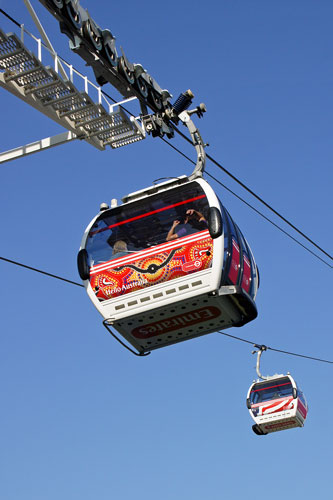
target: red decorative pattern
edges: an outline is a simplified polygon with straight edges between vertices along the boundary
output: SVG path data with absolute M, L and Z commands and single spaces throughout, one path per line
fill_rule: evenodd
M 213 241 L 206 230 L 190 237 L 185 237 L 170 243 L 159 245 L 154 249 L 147 249 L 137 253 L 132 257 L 123 257 L 92 267 L 91 272 L 90 284 L 100 301 L 106 300 L 123 295 L 200 271 L 211 267 L 213 255 Z M 169 258 L 172 251 L 172 259 Z M 150 271 L 155 268 L 155 272 Z
M 294 408 L 294 402 L 293 397 L 288 397 L 286 398 L 282 398 L 262 404 L 259 406 L 259 410 L 258 415 L 261 416 L 265 415 L 284 411 L 289 410 Z

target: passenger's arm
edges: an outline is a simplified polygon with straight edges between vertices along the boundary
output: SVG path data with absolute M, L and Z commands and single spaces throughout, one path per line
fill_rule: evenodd
M 179 226 L 180 221 L 179 220 L 175 220 L 172 225 L 169 231 L 167 236 L 166 241 L 170 241 L 175 239 L 179 237 L 178 236 L 176 232 L 175 234 L 175 229 L 178 224 Z

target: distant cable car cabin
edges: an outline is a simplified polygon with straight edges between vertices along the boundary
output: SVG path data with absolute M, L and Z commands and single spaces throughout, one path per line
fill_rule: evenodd
M 83 236 L 78 257 L 79 272 L 91 300 L 104 319 L 104 324 L 113 335 L 111 326 L 136 350 L 129 349 L 136 354 L 143 355 L 155 349 L 234 326 L 241 326 L 257 317 L 255 299 L 258 287 L 258 270 L 250 247 L 239 229 L 208 183 L 202 177 L 204 158 L 203 144 L 198 140 L 199 133 L 187 123 L 193 139 L 195 134 L 198 163 L 192 176 L 172 179 L 126 196 L 121 205 L 111 204 L 111 208 L 102 206 L 100 212 L 89 224 Z M 183 113 L 193 127 L 188 112 Z
M 263 380 L 258 380 L 252 383 L 247 394 L 247 405 L 250 415 L 255 423 L 252 427 L 253 431 L 258 435 L 265 435 L 269 433 L 280 431 L 297 427 L 303 427 L 307 415 L 308 409 L 307 403 L 303 393 L 290 374 L 262 377 L 259 371 L 260 354 L 266 349 L 266 346 L 257 346 L 260 350 L 258 351 L 257 372 Z

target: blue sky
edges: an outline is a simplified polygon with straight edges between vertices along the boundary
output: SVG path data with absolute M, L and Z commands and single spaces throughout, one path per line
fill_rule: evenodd
M 262 370 L 264 374 L 291 372 L 303 389 L 310 406 L 306 427 L 257 438 L 253 433 L 245 399 L 249 385 L 256 376 L 251 345 L 214 334 L 153 352 L 148 358 L 135 358 L 107 335 L 98 314 L 83 289 L 1 261 L 2 292 L 0 377 L 2 398 L 1 412 L 0 497 L 7 500 L 106 499 L 128 500 L 137 499 L 153 500 L 243 498 L 254 499 L 265 493 L 275 500 L 286 494 L 302 500 L 330 496 L 332 455 L 331 394 L 332 366 L 270 351 L 263 355 Z M 208 111 L 198 125 L 204 140 L 210 144 L 207 152 L 331 254 L 332 245 L 331 216 L 332 156 L 332 1 L 200 1 L 127 3 L 83 2 L 100 26 L 111 30 L 131 61 L 141 63 L 160 84 L 175 96 L 191 87 L 197 104 L 204 101 Z M 76 258 L 84 228 L 98 211 L 100 203 L 150 185 L 158 177 L 191 173 L 193 166 L 159 139 L 148 138 L 132 146 L 101 152 L 84 142 L 72 143 L 2 165 L 0 171 L 1 256 L 77 281 Z M 259 317 L 247 326 L 227 332 L 279 349 L 333 360 L 332 326 L 329 313 L 332 306 L 331 269 L 292 241 L 219 186 L 212 184 L 251 244 L 262 277 L 257 299 Z M 62 132 L 61 128 L 0 88 L 2 151 Z M 77 55 L 69 52 L 67 38 L 60 33 L 56 22 L 38 1 L 33 3 L 57 51 L 92 80 L 94 76 Z M 278 223 L 276 219 L 209 161 L 206 170 Z M 37 33 L 21 0 L 0 1 L 0 7 Z M 195 159 L 194 149 L 177 137 L 171 143 Z M 8 33 L 15 27 L 1 15 L 0 27 Z M 117 99 L 111 85 L 103 88 Z

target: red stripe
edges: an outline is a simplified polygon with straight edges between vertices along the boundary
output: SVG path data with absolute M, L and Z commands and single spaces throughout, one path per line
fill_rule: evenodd
M 195 201 L 203 198 L 207 196 L 205 195 L 201 195 L 196 197 L 174 204 L 143 214 L 139 215 L 118 223 L 107 226 L 107 227 L 90 232 L 89 235 L 91 236 L 104 231 L 112 228 L 118 226 L 129 223 L 130 222 L 164 211 L 174 207 L 182 205 L 186 203 Z

